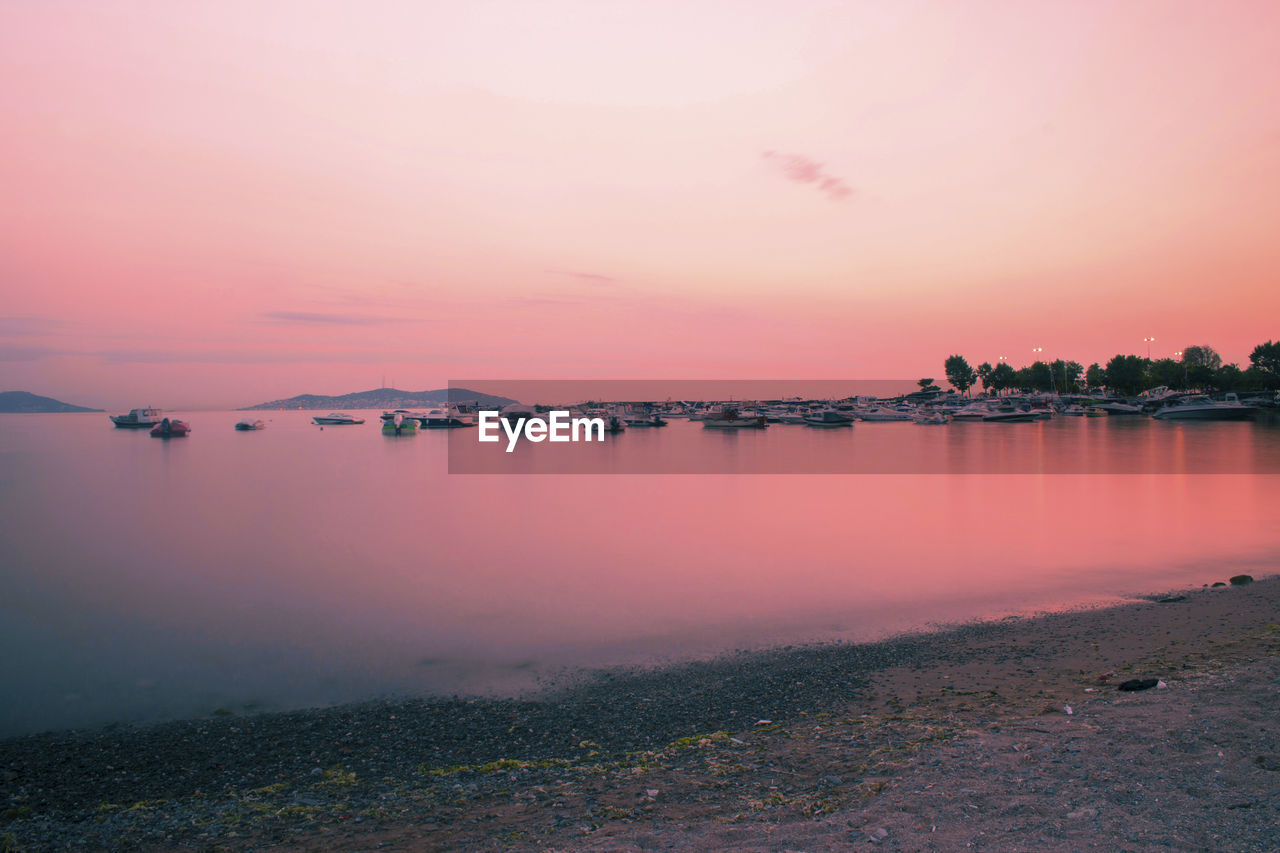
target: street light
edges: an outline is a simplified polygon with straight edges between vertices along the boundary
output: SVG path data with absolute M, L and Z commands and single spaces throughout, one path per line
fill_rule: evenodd
M 1154 337 L 1144 337 L 1143 340 L 1147 345 L 1148 355 L 1149 360 L 1151 356 L 1151 349 L 1150 344 L 1156 340 Z

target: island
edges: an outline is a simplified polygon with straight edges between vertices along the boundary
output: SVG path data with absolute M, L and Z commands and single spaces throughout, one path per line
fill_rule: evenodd
M 242 408 L 240 411 L 293 409 L 316 410 L 372 409 L 406 409 L 437 405 L 448 402 L 474 402 L 484 406 L 501 407 L 518 401 L 503 397 L 460 388 L 453 388 L 414 392 L 391 388 L 379 388 L 370 390 L 334 396 L 326 395 L 304 394 L 284 399 L 270 401 Z
M 79 406 L 67 403 L 48 397 L 38 395 L 24 391 L 0 392 L 0 413 L 86 413 L 101 412 L 104 410 Z

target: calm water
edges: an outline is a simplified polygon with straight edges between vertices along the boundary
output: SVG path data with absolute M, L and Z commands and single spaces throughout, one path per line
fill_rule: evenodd
M 0 416 L 0 733 L 248 710 L 296 707 L 406 692 L 511 691 L 576 667 L 677 659 L 737 648 L 836 638 L 864 639 L 976 617 L 1028 612 L 1219 580 L 1236 573 L 1268 574 L 1280 563 L 1280 474 L 938 474 L 969 470 L 977 447 L 990 470 L 1100 470 L 1133 471 L 1135 458 L 1167 462 L 1171 471 L 1280 471 L 1280 427 L 1275 422 L 1174 425 L 1146 421 L 1062 419 L 1040 424 L 860 424 L 848 432 L 775 425 L 763 433 L 724 436 L 682 421 L 662 430 L 632 431 L 593 451 L 592 470 L 697 470 L 692 460 L 716 460 L 709 469 L 809 470 L 816 462 L 869 453 L 893 473 L 851 476 L 613 475 L 448 475 L 449 444 L 459 433 L 384 439 L 373 412 L 364 426 L 316 429 L 305 412 L 270 413 L 266 431 L 235 433 L 239 413 L 196 412 L 191 438 L 165 442 L 111 427 L 104 415 Z M 544 470 L 543 445 L 517 453 L 519 470 Z

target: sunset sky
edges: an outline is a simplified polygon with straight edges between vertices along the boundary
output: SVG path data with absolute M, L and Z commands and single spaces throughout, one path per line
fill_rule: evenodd
M 10 0 L 0 5 L 0 289 L 0 390 L 25 390 L 104 408 L 238 406 L 304 392 L 337 394 L 379 386 L 435 389 L 454 377 L 734 377 L 859 378 L 940 377 L 946 355 L 1027 363 L 1033 347 L 1088 363 L 1122 352 L 1161 356 L 1201 342 L 1242 363 L 1255 343 L 1280 337 L 1280 4 L 1180 2 L 604 2 L 69 2 Z

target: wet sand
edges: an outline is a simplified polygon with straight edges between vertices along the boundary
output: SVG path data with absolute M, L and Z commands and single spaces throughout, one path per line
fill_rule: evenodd
M 330 709 L 0 740 L 0 842 L 21 849 L 236 849 L 823 850 L 865 845 L 901 850 L 1278 849 L 1280 835 L 1280 578 L 1244 585 L 1173 593 L 1114 607 L 979 624 L 874 644 L 792 648 L 648 671 L 603 673 L 545 696 L 521 700 L 427 700 L 369 703 Z M 1164 686 L 1124 693 L 1117 685 L 1139 678 L 1158 679 Z

